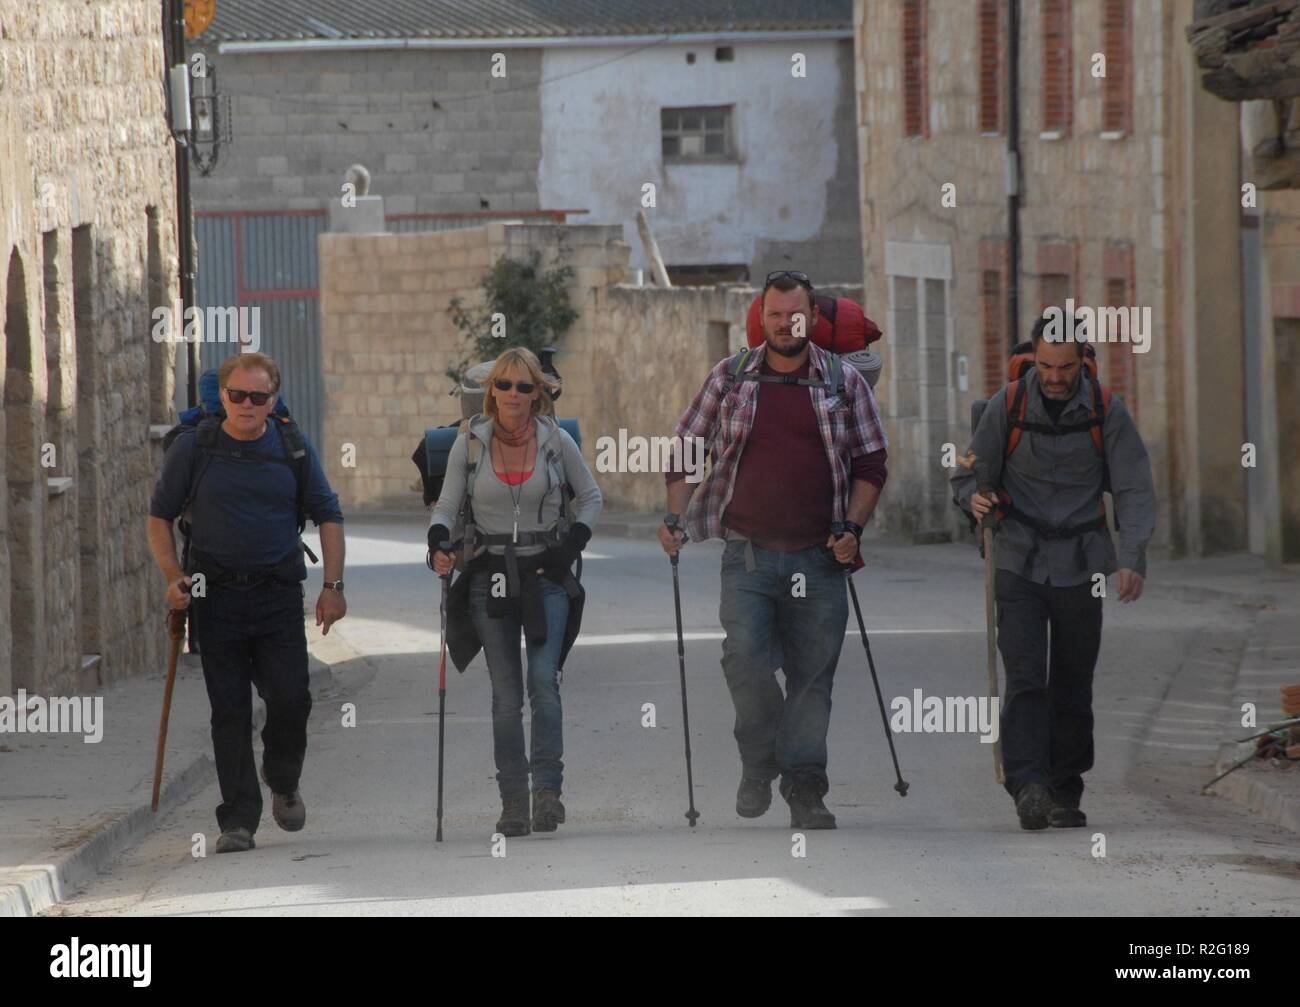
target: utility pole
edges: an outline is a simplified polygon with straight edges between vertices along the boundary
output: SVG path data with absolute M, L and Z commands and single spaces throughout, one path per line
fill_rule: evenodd
M 189 72 L 186 53 L 186 30 L 184 0 L 164 0 L 170 34 L 170 52 L 172 64 L 169 70 L 169 91 L 171 99 L 171 129 L 175 141 L 178 259 L 181 310 L 179 318 L 182 334 L 185 328 L 185 310 L 195 304 L 195 262 L 190 177 L 189 140 L 190 129 Z M 192 408 L 197 402 L 197 382 L 199 366 L 199 343 L 185 342 L 187 358 L 187 405 Z

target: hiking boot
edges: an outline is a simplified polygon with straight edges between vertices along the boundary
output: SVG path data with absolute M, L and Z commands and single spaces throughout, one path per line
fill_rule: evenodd
M 214 849 L 217 854 L 248 851 L 256 847 L 252 833 L 249 829 L 242 827 L 233 827 L 223 831 L 217 841 Z
M 1049 821 L 1052 828 L 1073 828 L 1086 827 L 1087 822 L 1086 816 L 1079 807 L 1070 805 L 1054 804 L 1049 813 Z
M 736 799 L 736 811 L 739 816 L 746 818 L 756 818 L 761 816 L 769 809 L 772 798 L 770 780 L 746 776 L 742 776 Z
M 784 780 L 780 789 L 790 808 L 791 816 L 791 828 L 810 830 L 836 829 L 836 819 L 824 804 L 824 785 L 818 780 L 799 779 L 788 785 Z
M 532 831 L 537 832 L 554 832 L 565 820 L 565 809 L 560 800 L 560 792 L 550 789 L 544 789 L 537 792 L 534 796 L 533 806 Z
M 1021 827 L 1025 830 L 1039 830 L 1048 828 L 1050 823 L 1049 818 L 1052 807 L 1052 800 L 1046 787 L 1039 783 L 1029 783 L 1022 788 L 1016 798 L 1015 804 Z
M 273 819 L 279 827 L 288 832 L 300 831 L 305 826 L 305 805 L 301 798 L 299 791 L 296 789 L 289 793 L 283 794 L 273 791 L 272 810 Z M 261 781 L 270 788 L 264 765 L 261 770 Z
M 496 831 L 506 837 L 516 837 L 530 835 L 530 796 L 526 793 L 521 795 L 506 797 L 502 798 L 502 813 L 496 825 Z

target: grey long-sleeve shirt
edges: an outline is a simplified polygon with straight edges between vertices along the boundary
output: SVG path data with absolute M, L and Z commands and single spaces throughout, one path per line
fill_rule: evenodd
M 467 437 L 475 437 L 482 443 L 475 473 L 472 500 L 475 525 L 483 534 L 511 534 L 515 520 L 515 500 L 519 505 L 518 529 L 520 533 L 552 529 L 558 519 L 562 503 L 561 488 L 553 483 L 547 462 L 547 446 L 558 447 L 565 479 L 573 489 L 575 520 L 594 530 L 603 505 L 602 495 L 576 444 L 569 434 L 547 417 L 537 419 L 538 452 L 533 475 L 518 486 L 510 487 L 496 474 L 492 461 L 491 444 L 494 422 L 490 417 L 480 416 L 471 420 L 468 433 L 457 438 L 449 454 L 442 493 L 431 510 L 430 527 L 438 523 L 455 530 L 466 487 Z M 518 547 L 519 556 L 544 552 L 545 546 L 538 544 Z M 505 551 L 503 546 L 492 546 L 489 551 L 499 554 Z
M 1002 520 L 996 533 L 996 566 L 1040 583 L 1066 587 L 1087 582 L 1095 572 L 1108 575 L 1123 567 L 1146 576 L 1146 547 L 1154 530 L 1155 494 L 1148 452 L 1121 397 L 1112 395 L 1103 426 L 1103 438 L 1110 474 L 1115 515 L 1119 531 L 1118 557 L 1109 528 L 1084 533 L 1079 539 L 1046 539 L 1018 520 Z M 951 479 L 955 502 L 970 514 L 970 497 L 977 488 L 981 469 L 995 489 L 1009 491 L 1014 507 L 1047 526 L 1065 527 L 1086 523 L 1101 514 L 1103 462 L 1088 431 L 1056 436 L 1023 431 L 1014 454 L 1004 458 L 1009 431 L 1005 387 L 990 399 L 969 446 L 977 458 L 975 471 L 958 468 Z M 1059 426 L 1086 422 L 1091 414 L 1092 381 L 1085 372 L 1075 395 L 1060 413 Z M 1032 370 L 1025 379 L 1026 422 L 1053 424 L 1042 401 L 1038 375 Z

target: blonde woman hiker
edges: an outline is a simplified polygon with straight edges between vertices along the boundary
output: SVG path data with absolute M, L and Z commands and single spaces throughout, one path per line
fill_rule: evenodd
M 443 577 L 457 566 L 457 554 L 464 552 L 463 572 L 449 590 L 447 650 L 461 672 L 482 648 L 491 680 L 494 754 L 503 809 L 496 831 L 510 837 L 553 831 L 564 821 L 561 668 L 579 628 L 584 594 L 570 569 L 588 542 L 602 507 L 602 495 L 573 438 L 555 422 L 552 401 L 559 384 L 543 372 L 537 356 L 519 346 L 502 352 L 486 380 L 483 415 L 473 418 L 451 448 L 441 494 L 432 512 L 428 540 L 434 571 Z M 526 750 L 522 717 L 525 688 L 531 708 L 531 745 Z M 526 674 L 520 658 L 520 633 L 524 636 L 527 663 Z M 462 525 L 467 533 L 453 543 L 452 530 Z

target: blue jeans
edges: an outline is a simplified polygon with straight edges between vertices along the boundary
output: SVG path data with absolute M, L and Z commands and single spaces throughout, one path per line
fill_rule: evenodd
M 756 570 L 746 570 L 745 541 L 728 541 L 722 557 L 720 620 L 726 634 L 721 665 L 736 709 L 735 730 L 744 776 L 770 781 L 780 774 L 788 783 L 799 779 L 825 793 L 827 789 L 827 742 L 833 677 L 844 639 L 848 610 L 843 568 L 824 545 L 785 554 L 752 546 Z M 784 695 L 774 672 L 782 666 L 786 685 Z
M 486 613 L 491 576 L 476 573 L 470 585 L 470 613 L 482 644 L 492 685 L 491 709 L 497 779 L 502 798 L 528 795 L 530 763 L 534 793 L 543 789 L 562 790 L 563 759 L 562 710 L 558 679 L 559 661 L 568 616 L 569 600 L 564 588 L 544 576 L 540 580 L 548 639 L 541 647 L 527 646 L 527 692 L 531 708 L 531 760 L 526 753 L 522 717 L 524 682 L 520 655 L 521 623 L 517 617 L 490 618 Z

